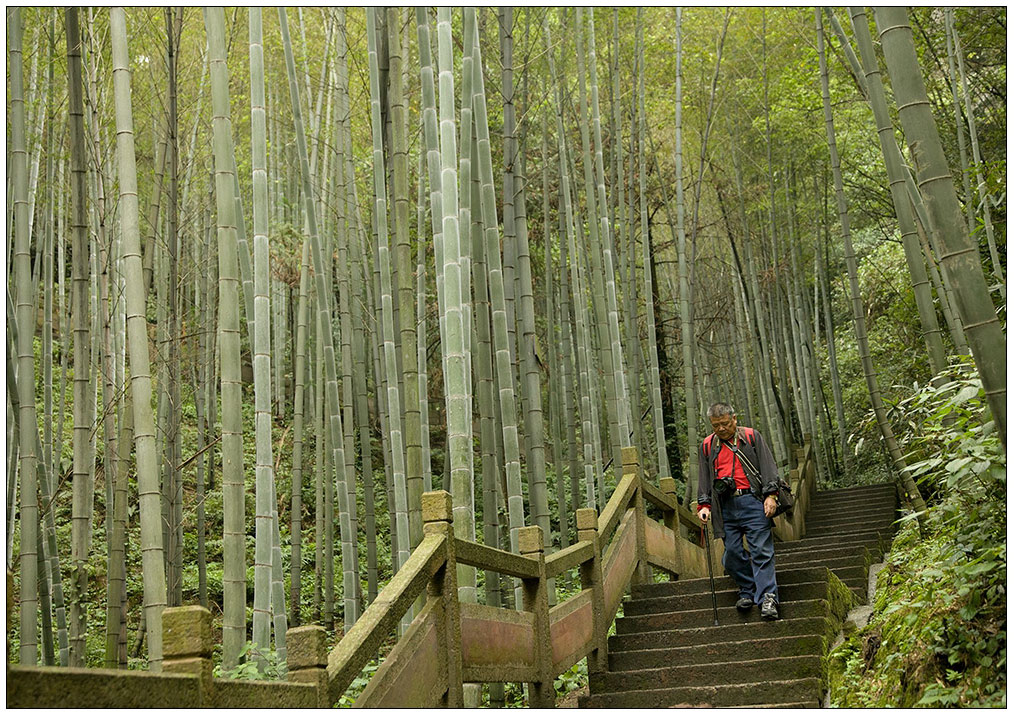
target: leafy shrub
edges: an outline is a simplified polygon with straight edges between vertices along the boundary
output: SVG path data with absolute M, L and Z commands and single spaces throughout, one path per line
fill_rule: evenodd
M 832 704 L 845 707 L 920 706 L 1006 706 L 1006 454 L 984 406 L 984 393 L 970 365 L 956 365 L 952 379 L 922 389 L 898 405 L 912 429 L 904 438 L 914 473 L 931 498 L 920 533 L 914 514 L 904 517 L 886 566 L 879 576 L 871 622 L 830 655 Z

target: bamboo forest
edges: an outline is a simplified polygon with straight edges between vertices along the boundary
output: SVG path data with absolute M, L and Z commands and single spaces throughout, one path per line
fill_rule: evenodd
M 508 7 L 7 7 L 6 706 L 11 707 L 658 707 L 663 706 L 1006 707 L 1006 7 Z M 776 621 L 738 601 L 723 533 L 702 528 L 716 414 L 760 436 L 796 506 L 770 520 L 780 596 Z

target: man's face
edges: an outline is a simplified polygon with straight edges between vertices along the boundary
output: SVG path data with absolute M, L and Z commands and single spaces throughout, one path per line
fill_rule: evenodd
M 726 415 L 712 418 L 711 417 L 710 421 L 714 431 L 720 440 L 729 441 L 734 437 L 737 426 L 736 415 Z

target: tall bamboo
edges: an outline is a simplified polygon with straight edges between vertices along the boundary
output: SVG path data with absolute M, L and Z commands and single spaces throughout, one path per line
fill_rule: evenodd
M 596 171 L 597 165 L 593 163 L 592 146 L 588 128 L 594 123 L 590 116 L 585 76 L 586 59 L 591 61 L 593 51 L 585 57 L 585 25 L 582 8 L 577 8 L 576 53 L 577 57 L 581 139 L 589 241 L 588 254 L 590 265 L 591 294 L 595 321 L 594 328 L 589 323 L 589 331 L 598 336 L 598 351 L 601 368 L 609 378 L 605 382 L 606 409 L 614 473 L 618 477 L 622 469 L 621 447 L 629 441 L 626 431 L 621 430 L 616 387 L 616 372 L 613 361 L 609 315 L 606 298 L 606 275 L 602 265 L 604 254 L 604 244 L 610 237 L 602 235 L 602 215 L 608 220 L 604 199 L 596 192 Z
M 240 281 L 238 273 L 236 196 L 234 191 L 233 154 L 229 100 L 229 84 L 226 56 L 224 11 L 220 8 L 205 8 L 204 16 L 208 41 L 210 74 L 212 85 L 213 131 L 217 217 L 219 287 L 218 336 L 221 366 L 221 401 L 223 520 L 223 669 L 235 668 L 246 639 L 245 496 L 243 471 L 242 396 L 240 353 Z
M 682 8 L 676 8 L 676 74 L 675 113 L 675 159 L 677 230 L 681 329 L 684 379 L 684 399 L 687 428 L 687 450 L 688 458 L 685 476 L 685 501 L 687 505 L 696 496 L 694 483 L 697 473 L 698 418 L 694 356 L 695 344 L 690 293 L 686 236 L 684 220 L 682 152 Z
M 504 290 L 504 277 L 500 252 L 500 234 L 493 183 L 492 159 L 481 49 L 476 41 L 473 45 L 473 109 L 478 149 L 478 171 L 481 187 L 481 216 L 484 227 L 486 259 L 492 310 L 492 334 L 495 353 L 496 376 L 502 425 L 507 491 L 508 522 L 510 529 L 511 551 L 518 551 L 518 531 L 525 525 L 521 482 L 520 449 L 515 418 L 516 408 L 512 381 L 506 300 Z M 465 13 L 471 26 L 477 28 L 474 9 L 466 8 Z
M 20 604 L 20 664 L 35 666 L 38 659 L 37 629 L 38 619 L 38 509 L 35 437 L 37 433 L 33 345 L 35 322 L 32 307 L 33 301 L 31 275 L 26 134 L 23 83 L 22 21 L 20 8 L 13 8 L 8 14 L 8 41 L 11 101 L 11 137 L 14 214 L 15 267 L 18 332 L 19 445 L 21 485 L 20 502 L 20 571 L 21 581 Z
M 991 300 L 976 246 L 969 236 L 959 205 L 938 132 L 931 112 L 916 55 L 906 11 L 903 7 L 876 9 L 875 16 L 906 139 L 913 152 L 920 190 L 925 195 L 932 231 L 940 237 L 944 253 L 939 256 L 942 268 L 954 288 L 958 311 L 986 394 L 986 398 L 1002 440 L 1006 445 L 1006 340 Z
M 405 460 L 409 539 L 409 549 L 414 548 L 422 538 L 421 497 L 423 490 L 422 443 L 419 403 L 419 383 L 417 363 L 416 313 L 409 234 L 409 183 L 407 120 L 408 112 L 402 67 L 408 65 L 408 58 L 401 55 L 400 44 L 401 35 L 399 9 L 388 8 L 388 30 L 391 64 L 388 95 L 392 126 L 391 164 L 394 243 L 393 259 L 398 279 L 397 284 L 398 324 L 395 328 L 398 332 L 403 389 Z
M 268 180 L 266 166 L 267 153 L 264 96 L 264 67 L 260 8 L 249 8 L 249 44 L 251 95 L 251 127 L 253 187 L 253 233 L 254 329 L 252 340 L 255 404 L 256 452 L 254 596 L 252 641 L 256 649 L 264 651 L 270 648 L 270 583 L 271 579 L 273 464 L 271 433 L 271 353 L 269 277 L 269 244 L 267 229 Z
M 147 628 L 149 670 L 161 671 L 162 651 L 161 613 L 166 604 L 166 593 L 160 520 L 160 499 L 155 442 L 155 428 L 151 404 L 151 383 L 140 233 L 132 111 L 130 100 L 130 78 L 125 15 L 121 8 L 110 10 L 110 34 L 113 53 L 113 76 L 115 89 L 117 156 L 120 191 L 119 209 L 123 259 L 126 282 L 127 335 L 130 361 L 132 418 L 139 494 L 145 623 Z
M 1006 282 L 1002 263 L 998 253 L 990 205 L 992 198 L 988 192 L 982 167 L 983 161 L 980 151 L 974 113 L 965 70 L 964 55 L 954 19 L 954 8 L 946 8 L 945 13 L 945 21 L 950 37 L 953 41 L 958 71 L 961 83 L 969 134 L 975 177 L 976 192 L 992 264 L 993 272 L 1002 301 L 1006 303 Z M 969 206 L 969 213 L 974 214 Z
M 909 495 L 917 512 L 925 512 L 926 506 L 912 477 L 894 435 L 893 429 L 887 417 L 870 353 L 866 327 L 865 313 L 859 288 L 857 264 L 851 238 L 849 216 L 844 194 L 829 93 L 827 66 L 825 55 L 821 12 L 818 8 L 815 12 L 825 123 L 833 175 L 851 293 L 853 318 L 860 357 L 863 365 L 864 375 L 878 424 L 898 476 Z
M 367 12 L 370 69 L 371 113 L 373 136 L 374 217 L 376 227 L 381 289 L 383 348 L 383 367 L 387 383 L 387 399 L 388 427 L 395 495 L 395 510 L 397 522 L 397 543 L 392 546 L 392 552 L 396 554 L 395 566 L 399 569 L 408 558 L 411 548 L 409 532 L 407 494 L 401 406 L 394 331 L 392 284 L 388 227 L 380 88 L 380 73 L 377 52 L 377 17 L 371 7 Z
M 334 466 L 337 476 L 343 578 L 344 628 L 347 632 L 359 617 L 359 594 L 357 558 L 354 535 L 351 531 L 349 512 L 355 507 L 349 504 L 349 480 L 354 480 L 354 475 L 347 475 L 345 467 L 343 434 L 338 392 L 337 371 L 333 339 L 330 330 L 321 330 L 327 386 L 327 405 Z M 321 242 L 318 234 L 316 210 L 311 184 L 305 137 L 299 101 L 299 94 L 285 10 L 279 7 L 279 17 L 285 54 L 302 180 L 303 195 L 311 243 L 320 326 L 326 328 L 332 325 Z
M 89 478 L 91 428 L 92 422 L 90 392 L 89 272 L 90 260 L 87 212 L 87 161 L 85 146 L 81 51 L 81 41 L 77 8 L 68 8 L 65 15 L 66 22 L 71 158 L 71 233 L 72 275 L 71 314 L 73 318 L 74 390 L 72 548 L 70 630 L 70 666 L 84 666 L 88 577 L 87 564 L 90 539 L 93 486 Z
M 854 33 L 863 63 L 870 102 L 874 115 L 889 180 L 891 195 L 898 221 L 928 355 L 931 372 L 936 376 L 946 369 L 947 365 L 940 328 L 933 303 L 925 261 L 919 242 L 912 207 L 904 187 L 905 168 L 894 134 L 870 32 L 868 18 L 861 8 L 851 8 Z
M 659 478 L 671 477 L 671 473 L 667 454 L 661 393 L 654 301 L 654 289 L 650 267 L 651 263 L 650 243 L 648 239 L 649 227 L 647 209 L 645 146 L 646 140 L 645 85 L 644 79 L 645 71 L 643 24 L 643 9 L 639 8 L 637 29 L 638 87 L 638 130 L 640 138 L 638 153 L 639 202 L 644 284 L 644 295 L 648 341 L 649 365 L 649 381 L 648 388 L 651 395 L 655 440 Z

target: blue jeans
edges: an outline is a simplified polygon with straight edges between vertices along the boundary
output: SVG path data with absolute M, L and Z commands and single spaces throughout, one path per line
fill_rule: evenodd
M 724 548 L 723 564 L 727 572 L 738 584 L 740 597 L 748 598 L 759 604 L 766 593 L 773 593 L 778 602 L 778 592 L 775 575 L 773 521 L 764 515 L 762 502 L 751 494 L 723 498 L 721 506 L 724 525 Z M 748 550 L 744 550 L 743 538 L 745 534 Z

